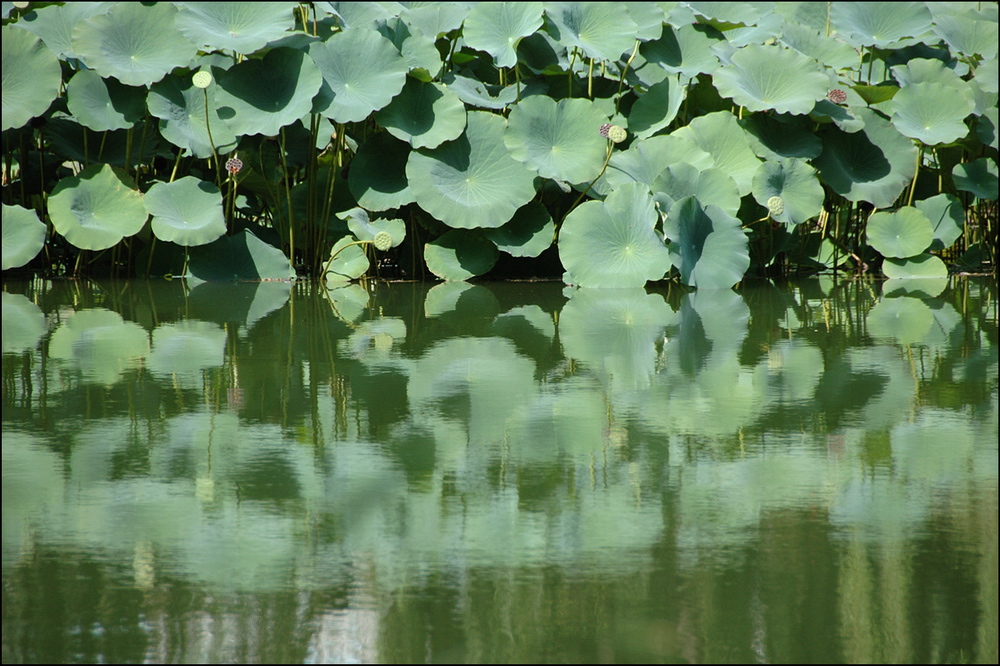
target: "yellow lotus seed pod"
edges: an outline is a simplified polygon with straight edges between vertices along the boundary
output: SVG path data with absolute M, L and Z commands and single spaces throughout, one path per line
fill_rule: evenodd
M 628 135 L 625 129 L 616 125 L 612 125 L 608 130 L 607 136 L 613 143 L 618 144 L 626 140 Z
M 202 70 L 194 74 L 192 78 L 192 82 L 195 87 L 205 89 L 212 83 L 213 78 L 211 74 L 207 71 Z
M 373 241 L 376 248 L 380 251 L 386 251 L 392 247 L 393 240 L 391 234 L 385 231 L 380 231 L 375 234 Z
M 784 212 L 784 203 L 781 197 L 777 196 L 771 196 L 767 202 L 767 207 L 772 217 L 780 215 Z

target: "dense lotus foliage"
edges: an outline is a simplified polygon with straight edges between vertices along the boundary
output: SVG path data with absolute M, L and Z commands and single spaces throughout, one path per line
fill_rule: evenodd
M 901 279 L 996 269 L 998 164 L 997 3 L 705 3 L 114 2 L 3 4 L 3 270 L 22 268 L 54 274 L 182 275 L 207 279 L 284 279 L 311 276 L 337 283 L 370 275 L 465 280 L 479 276 L 556 275 L 580 287 L 632 287 L 667 278 L 698 288 L 729 288 L 747 276 L 844 270 Z

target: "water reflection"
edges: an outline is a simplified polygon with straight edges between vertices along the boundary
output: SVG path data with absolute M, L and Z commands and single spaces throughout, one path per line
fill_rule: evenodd
M 566 290 L 555 284 L 354 284 L 330 290 L 309 284 L 6 283 L 3 298 L 3 497 L 4 659 L 167 661 L 651 661 L 997 661 L 997 324 L 995 284 L 968 281 L 918 288 L 812 279 L 795 285 L 756 284 L 734 291 Z

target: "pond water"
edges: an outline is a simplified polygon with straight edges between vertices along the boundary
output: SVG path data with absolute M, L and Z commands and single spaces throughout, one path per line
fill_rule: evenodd
M 898 288 L 879 283 L 818 278 L 790 283 L 750 283 L 736 291 L 570 290 L 554 283 L 372 283 L 330 290 L 312 283 L 4 282 L 3 300 L 3 662 L 993 662 L 998 660 L 998 333 L 996 281 L 966 279 Z

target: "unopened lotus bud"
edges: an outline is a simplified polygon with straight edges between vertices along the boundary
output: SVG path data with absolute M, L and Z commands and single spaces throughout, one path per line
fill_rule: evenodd
M 784 211 L 784 203 L 781 197 L 777 196 L 771 196 L 767 202 L 767 207 L 771 216 L 773 217 L 781 215 Z
M 382 251 L 386 251 L 392 247 L 393 240 L 391 234 L 385 231 L 380 231 L 375 234 L 373 241 L 377 250 Z

